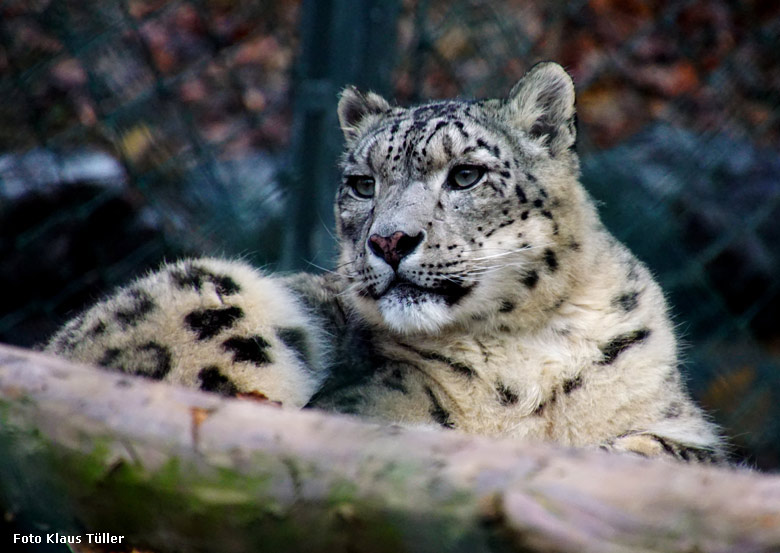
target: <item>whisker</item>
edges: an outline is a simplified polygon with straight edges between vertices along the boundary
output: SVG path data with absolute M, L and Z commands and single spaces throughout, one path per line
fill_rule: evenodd
M 326 268 L 309 261 L 305 262 L 311 266 L 321 270 L 325 272 L 336 276 L 342 278 L 349 280 L 355 280 L 360 274 L 356 271 L 351 271 L 339 272 L 332 270 Z
M 481 257 L 473 258 L 472 261 L 479 261 L 496 258 L 503 257 L 516 253 L 530 249 L 529 246 L 525 248 L 521 248 L 512 250 L 508 250 L 504 252 L 496 254 Z
M 346 295 L 351 293 L 356 290 L 359 290 L 361 287 L 359 282 L 352 282 L 341 291 L 336 294 L 334 294 L 338 297 L 346 296 Z
M 357 260 L 357 258 L 353 258 L 353 259 L 346 261 L 343 263 L 339 264 L 334 267 L 336 269 L 338 269 L 345 266 L 350 264 L 354 264 Z
M 487 248 L 465 249 L 460 252 L 463 253 L 480 253 L 488 251 L 498 251 L 502 253 L 491 256 L 486 256 L 483 258 L 475 258 L 474 261 L 494 257 L 498 257 L 502 255 L 509 255 L 512 253 L 518 253 L 524 251 L 528 251 L 548 247 L 554 245 L 552 242 L 535 245 L 529 245 L 518 248 L 501 248 L 497 247 Z
M 318 269 L 328 273 L 340 276 L 342 276 L 341 273 L 337 273 L 337 272 L 326 268 L 319 265 L 315 263 L 310 261 L 306 261 L 307 264 Z
M 323 227 L 328 235 L 338 244 L 339 240 L 338 239 L 331 231 L 329 225 L 328 226 L 322 218 L 322 214 L 318 213 L 318 218 L 320 223 Z

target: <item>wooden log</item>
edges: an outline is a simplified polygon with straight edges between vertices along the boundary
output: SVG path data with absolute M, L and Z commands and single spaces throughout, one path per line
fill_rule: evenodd
M 87 534 L 103 533 L 123 537 L 122 543 L 158 551 L 372 551 L 441 551 L 594 552 L 780 552 L 780 477 L 739 470 L 686 465 L 601 452 L 489 439 L 444 430 L 406 429 L 312 411 L 290 411 L 245 400 L 225 398 L 75 364 L 36 353 L 0 345 L 0 501 L 40 531 L 87 540 Z

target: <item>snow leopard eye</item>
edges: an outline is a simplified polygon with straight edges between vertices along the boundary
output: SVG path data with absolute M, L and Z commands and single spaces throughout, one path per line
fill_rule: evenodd
M 456 165 L 450 172 L 447 178 L 448 184 L 454 189 L 465 189 L 475 186 L 482 178 L 486 171 L 483 167 L 472 165 Z
M 354 196 L 360 199 L 368 199 L 373 197 L 375 192 L 375 180 L 373 177 L 361 175 L 351 175 L 346 177 L 346 183 L 350 188 Z

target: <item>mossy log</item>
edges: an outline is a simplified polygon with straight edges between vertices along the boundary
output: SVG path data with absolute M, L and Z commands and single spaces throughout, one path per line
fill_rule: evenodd
M 741 470 L 681 465 L 666 461 L 469 436 L 450 431 L 382 426 L 313 411 L 294 412 L 246 400 L 226 398 L 61 361 L 38 353 L 0 346 L 0 502 L 18 516 L 44 530 L 70 536 L 98 532 L 124 536 L 123 543 L 157 551 L 325 551 L 329 552 L 480 551 L 632 553 L 643 552 L 780 552 L 780 477 Z

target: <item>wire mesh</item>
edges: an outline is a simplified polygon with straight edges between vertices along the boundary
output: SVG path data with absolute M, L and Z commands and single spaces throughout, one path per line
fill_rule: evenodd
M 39 342 L 65 318 L 110 289 L 166 259 L 188 254 L 243 255 L 259 265 L 277 266 L 297 242 L 284 239 L 297 231 L 304 243 L 320 224 L 291 230 L 287 214 L 296 209 L 311 219 L 296 197 L 311 192 L 327 198 L 336 182 L 318 182 L 314 192 L 279 175 L 290 164 L 306 175 L 323 172 L 300 154 L 302 140 L 315 149 L 318 136 L 331 153 L 338 148 L 335 129 L 305 139 L 295 113 L 317 93 L 331 113 L 346 73 L 331 61 L 301 79 L 302 23 L 324 13 L 323 2 L 191 0 L 67 0 L 9 1 L 0 6 L 0 251 L 0 340 L 28 346 Z M 384 36 L 395 62 L 375 70 L 401 104 L 429 98 L 501 96 L 536 60 L 559 60 L 572 74 L 578 87 L 579 147 L 585 185 L 599 202 L 606 225 L 651 267 L 666 291 L 685 343 L 686 371 L 693 394 L 727 430 L 739 457 L 764 468 L 780 467 L 780 283 L 778 279 L 780 227 L 780 67 L 779 63 L 780 9 L 769 2 L 736 3 L 720 0 L 633 2 L 602 0 L 568 2 L 461 0 L 407 0 L 388 12 L 379 1 L 361 19 L 344 19 L 349 2 L 327 4 L 340 17 L 318 22 L 318 33 L 328 32 L 328 53 L 350 60 L 359 46 L 345 47 L 345 28 L 370 37 L 377 18 L 398 16 L 395 36 Z M 316 204 L 317 217 L 329 221 L 328 208 Z M 328 154 L 318 167 L 334 168 Z

